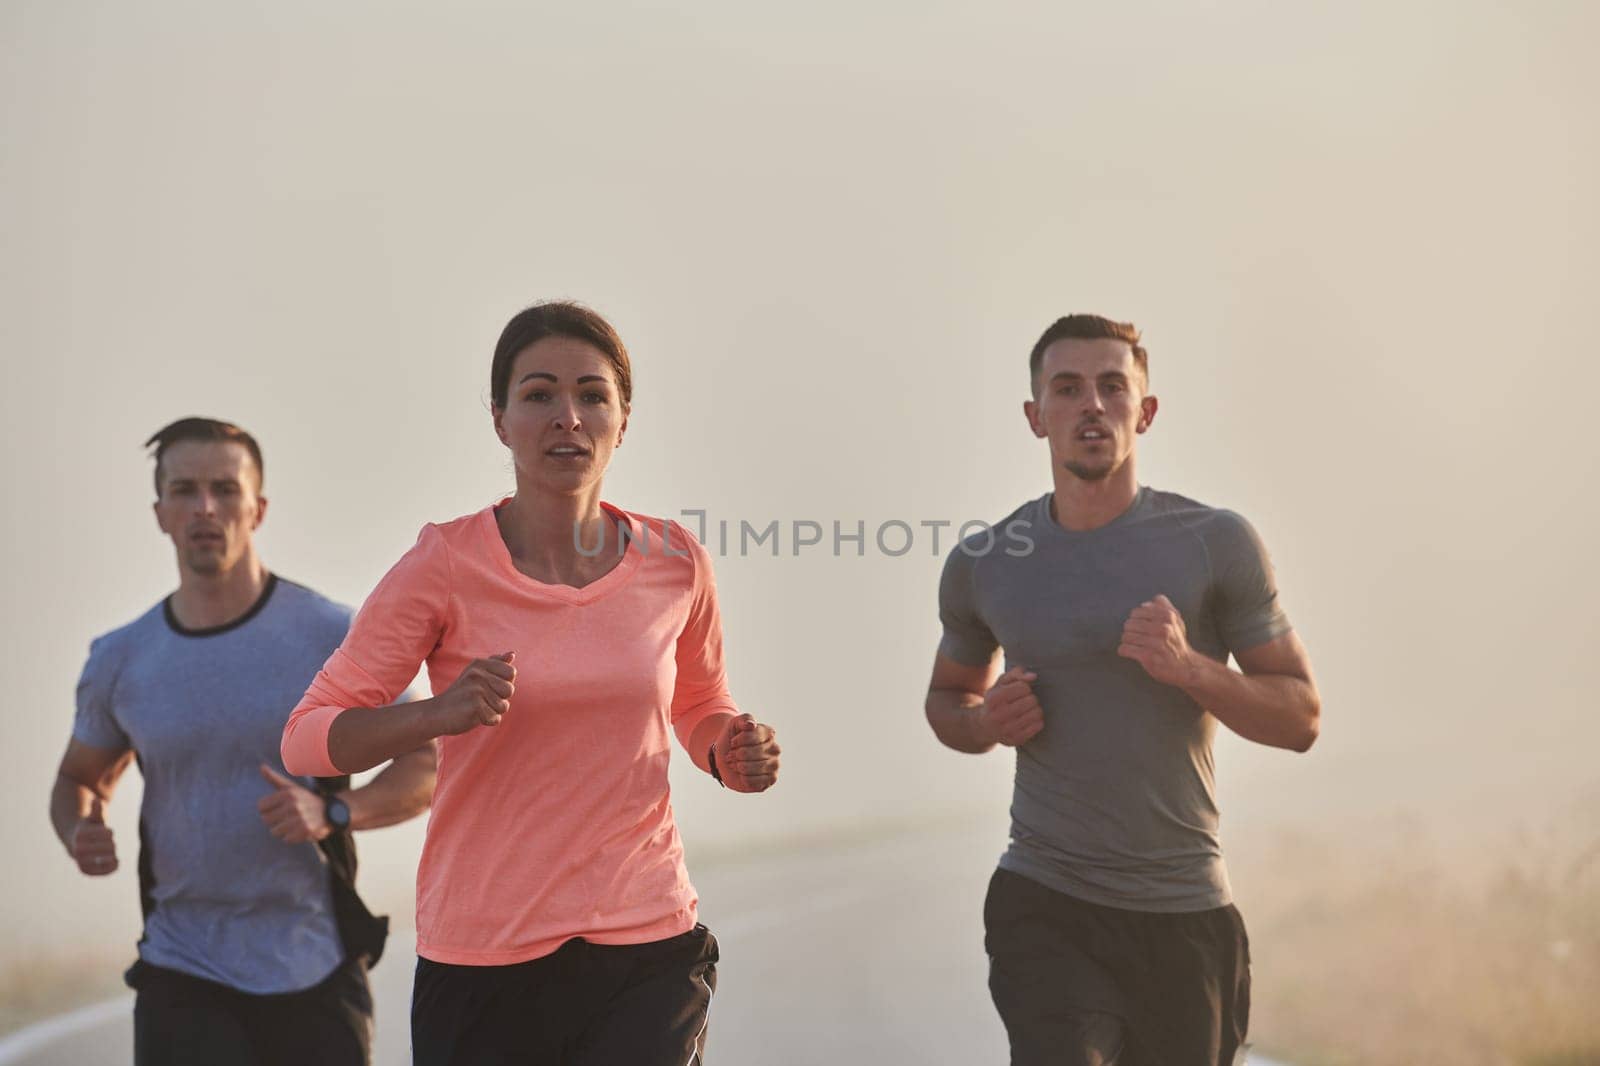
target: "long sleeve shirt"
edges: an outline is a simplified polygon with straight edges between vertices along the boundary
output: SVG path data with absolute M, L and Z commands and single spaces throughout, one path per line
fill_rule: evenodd
M 601 944 L 643 943 L 676 935 L 694 926 L 697 904 L 669 800 L 668 762 L 673 729 L 686 745 L 696 725 L 718 712 L 738 713 L 727 688 L 720 621 L 708 552 L 677 523 L 602 507 L 628 529 L 617 566 L 584 588 L 540 583 L 517 571 L 498 529 L 494 507 L 422 530 L 417 542 L 378 585 L 286 724 L 281 753 L 291 773 L 334 775 L 327 737 L 334 719 L 347 708 L 390 706 L 425 662 L 433 694 L 443 693 L 471 661 L 512 650 L 518 674 L 510 708 L 498 726 L 440 738 L 437 784 L 417 881 L 417 943 L 420 956 L 451 965 L 503 965 L 542 957 L 576 936 Z

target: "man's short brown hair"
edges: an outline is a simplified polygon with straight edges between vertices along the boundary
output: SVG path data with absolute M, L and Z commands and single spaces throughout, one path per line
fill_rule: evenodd
M 240 444 L 246 448 L 256 466 L 259 490 L 264 480 L 264 467 L 260 448 L 253 436 L 235 424 L 210 418 L 192 416 L 177 420 L 159 430 L 144 443 L 146 448 L 154 447 L 156 493 L 159 498 L 162 491 L 162 458 L 169 447 L 182 441 L 231 442 Z
M 1134 360 L 1148 382 L 1148 353 L 1140 344 L 1141 332 L 1133 323 L 1116 321 L 1096 314 L 1076 313 L 1059 318 L 1046 329 L 1032 349 L 1029 362 L 1030 381 L 1037 396 L 1038 376 L 1045 351 L 1053 344 L 1063 339 L 1112 339 L 1130 344 Z

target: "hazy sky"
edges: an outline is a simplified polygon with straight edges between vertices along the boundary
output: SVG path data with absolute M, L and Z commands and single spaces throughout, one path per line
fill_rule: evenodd
M 486 412 L 488 355 L 507 316 L 542 297 L 582 298 L 613 319 L 636 358 L 635 412 L 606 497 L 636 511 L 825 526 L 822 548 L 717 561 L 735 697 L 781 731 L 786 771 L 777 791 L 752 801 L 680 772 L 675 800 L 690 848 L 870 819 L 986 810 L 1003 826 L 1010 760 L 940 750 L 922 721 L 921 700 L 938 633 L 932 541 L 889 559 L 869 542 L 882 521 L 995 519 L 1048 488 L 1047 457 L 1021 418 L 1027 347 L 1053 317 L 1079 309 L 1133 319 L 1144 328 L 1162 414 L 1141 447 L 1142 479 L 1249 515 L 1272 549 L 1287 609 L 1311 649 L 1325 697 L 1325 736 L 1309 757 L 1221 743 L 1225 840 L 1257 827 L 1380 824 L 1398 810 L 1447 831 L 1488 818 L 1565 819 L 1600 799 L 1591 675 L 1595 619 L 1591 316 L 1600 281 L 1600 79 L 1589 51 L 1600 22 L 1591 4 L 1410 3 L 1163 5 L 812 4 L 577 7 L 513 4 L 73 3 L 0 3 L 0 331 L 10 706 L 3 729 L 13 773 L 0 823 L 7 857 L 0 956 L 74 930 L 127 945 L 137 924 L 130 862 L 112 886 L 79 878 L 50 835 L 44 811 L 88 640 L 153 605 L 176 581 L 171 551 L 152 521 L 145 436 L 174 417 L 198 413 L 238 420 L 263 441 L 272 509 L 261 539 L 271 568 L 355 604 L 426 523 L 480 508 L 512 484 Z M 418 826 L 373 840 L 378 893 L 404 894 Z M 131 774 L 111 811 L 130 856 L 139 783 Z M 869 530 L 867 557 L 832 557 L 832 522 Z

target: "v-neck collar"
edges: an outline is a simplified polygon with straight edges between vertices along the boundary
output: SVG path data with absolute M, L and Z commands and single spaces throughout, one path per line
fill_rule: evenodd
M 528 591 L 577 605 L 595 602 L 626 584 L 643 560 L 640 523 L 631 515 L 602 500 L 600 506 L 603 513 L 624 524 L 627 531 L 627 545 L 623 556 L 613 568 L 594 581 L 580 588 L 568 585 L 545 583 L 529 576 L 516 567 L 498 527 L 496 513 L 511 497 L 506 497 L 480 512 L 480 528 L 486 544 L 485 549 L 505 576 Z

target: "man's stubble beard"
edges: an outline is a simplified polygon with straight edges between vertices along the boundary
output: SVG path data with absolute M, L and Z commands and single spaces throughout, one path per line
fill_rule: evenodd
M 225 556 L 219 554 L 195 552 L 188 555 L 186 559 L 187 568 L 192 572 L 203 577 L 215 577 L 224 571 Z
M 1092 467 L 1075 461 L 1068 460 L 1063 463 L 1064 468 L 1081 480 L 1093 482 L 1103 480 L 1109 476 L 1116 467 L 1115 463 L 1108 462 L 1104 465 Z

